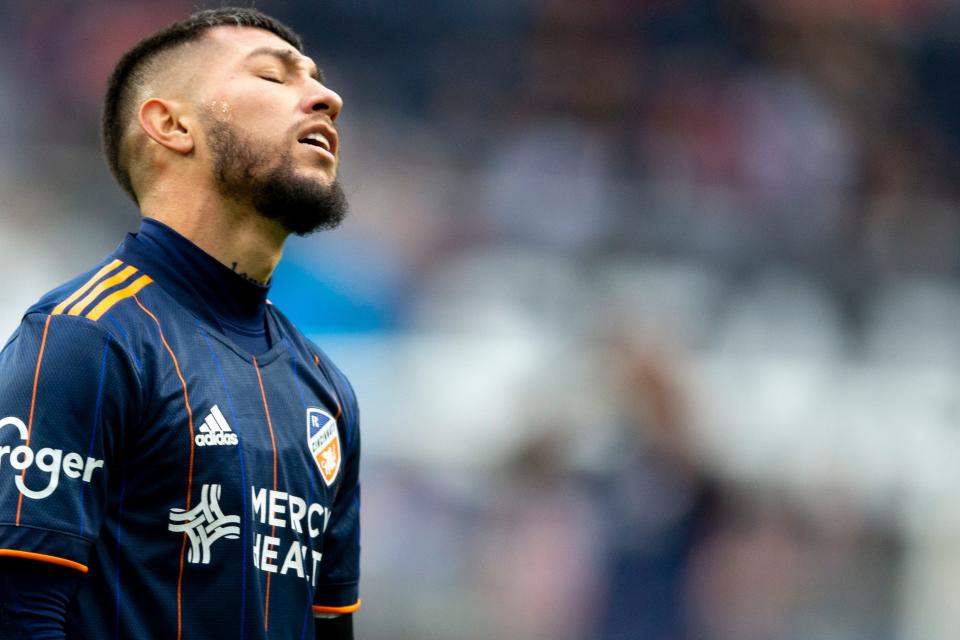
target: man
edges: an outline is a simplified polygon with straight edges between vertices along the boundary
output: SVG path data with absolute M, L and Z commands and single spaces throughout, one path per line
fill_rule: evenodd
M 199 638 L 353 638 L 351 615 L 358 607 L 359 519 L 359 437 L 356 399 L 344 375 L 265 298 L 286 237 L 337 226 L 346 210 L 337 178 L 339 142 L 335 123 L 342 107 L 290 29 L 256 10 L 225 8 L 200 12 L 143 40 L 121 58 L 108 87 L 103 118 L 104 149 L 112 172 L 142 210 L 144 224 L 96 267 L 46 295 L 30 309 L 0 355 L 0 638 Z

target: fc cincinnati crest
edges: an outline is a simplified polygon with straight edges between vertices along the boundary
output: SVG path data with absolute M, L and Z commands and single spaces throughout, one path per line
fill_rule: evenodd
M 330 415 L 321 409 L 309 407 L 306 414 L 308 443 L 311 455 L 317 464 L 327 486 L 332 485 L 340 468 L 341 456 L 339 437 L 336 420 Z

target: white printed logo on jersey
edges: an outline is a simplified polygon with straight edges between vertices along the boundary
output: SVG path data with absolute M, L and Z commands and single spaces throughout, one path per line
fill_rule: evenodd
M 189 563 L 196 564 L 210 564 L 210 550 L 214 542 L 222 538 L 237 539 L 240 533 L 240 516 L 226 516 L 220 508 L 221 484 L 203 484 L 201 491 L 201 501 L 189 511 L 177 508 L 171 509 L 168 530 L 172 532 L 186 532 L 191 544 L 187 557 Z
M 22 442 L 19 446 L 5 445 L 0 446 L 0 469 L 6 463 L 16 474 L 13 479 L 16 487 L 22 495 L 35 500 L 42 500 L 52 495 L 60 483 L 61 473 L 71 479 L 80 479 L 85 483 L 90 483 L 95 471 L 104 467 L 104 460 L 82 455 L 78 453 L 45 447 L 35 452 L 29 445 L 29 431 L 27 425 L 17 417 L 10 416 L 0 419 L 0 431 L 6 436 L 5 427 L 10 426 L 15 428 Z M 47 474 L 47 486 L 38 490 L 28 488 L 25 482 L 27 470 L 34 468 Z M 31 471 L 31 477 L 36 478 L 36 471 Z
M 238 444 L 238 436 L 234 433 L 217 405 L 214 405 L 209 414 L 199 428 L 199 433 L 195 437 L 195 442 L 197 446 L 234 446 Z
M 276 573 L 280 575 L 293 575 L 310 582 L 311 586 L 316 586 L 318 567 L 322 559 L 321 544 L 313 545 L 308 542 L 322 536 L 327 529 L 332 513 L 329 509 L 320 503 L 312 503 L 299 496 L 287 492 L 251 486 L 252 522 L 254 527 L 253 566 L 265 573 Z M 269 529 L 262 532 L 256 530 L 258 524 Z

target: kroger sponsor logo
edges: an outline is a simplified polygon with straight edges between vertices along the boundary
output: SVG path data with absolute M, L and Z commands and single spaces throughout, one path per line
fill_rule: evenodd
M 13 478 L 17 489 L 26 497 L 37 500 L 47 498 L 57 489 L 62 474 L 71 479 L 79 479 L 89 484 L 95 471 L 105 466 L 103 460 L 83 456 L 75 452 L 66 452 L 62 449 L 45 447 L 35 452 L 27 443 L 15 446 L 0 444 L 0 470 L 7 466 L 19 473 Z M 0 418 L 0 442 L 4 439 L 9 427 L 14 427 L 23 443 L 28 442 L 28 429 L 23 421 L 15 417 Z M 26 471 L 34 467 L 46 474 L 46 485 L 41 489 L 32 489 L 26 486 Z M 37 474 L 31 473 L 31 478 L 35 478 Z

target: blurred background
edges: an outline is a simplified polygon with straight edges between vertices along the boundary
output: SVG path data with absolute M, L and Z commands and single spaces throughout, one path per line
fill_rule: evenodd
M 256 5 L 296 28 L 344 101 L 342 174 L 353 212 L 340 231 L 292 241 L 275 279 L 271 298 L 336 359 L 356 385 L 363 412 L 363 607 L 356 624 L 362 640 L 944 640 L 960 631 L 960 192 L 960 4 L 952 0 L 310 0 L 259 0 Z M 92 264 L 138 226 L 138 213 L 113 183 L 99 155 L 97 120 L 105 79 L 120 53 L 142 36 L 199 8 L 196 2 L 5 0 L 0 4 L 0 235 L 0 331 L 6 337 L 38 295 Z

